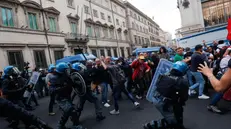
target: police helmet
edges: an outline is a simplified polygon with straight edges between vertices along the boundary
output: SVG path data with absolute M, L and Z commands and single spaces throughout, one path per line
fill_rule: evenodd
M 75 71 L 80 71 L 81 70 L 80 63 L 75 63 L 72 65 L 72 69 L 77 70 Z
M 4 68 L 4 76 L 16 76 L 20 75 L 20 72 L 17 67 L 12 66 L 8 66 Z
M 69 70 L 69 67 L 67 63 L 62 62 L 62 63 L 57 64 L 56 67 L 56 72 L 60 73 L 64 73 L 68 68 Z
M 174 63 L 172 67 L 172 69 L 176 70 L 182 74 L 183 76 L 185 74 L 188 69 L 188 67 L 186 63 L 182 61 L 178 61 Z
M 50 66 L 49 64 L 48 71 L 49 73 L 54 72 L 55 68 L 56 68 L 55 65 L 51 64 Z

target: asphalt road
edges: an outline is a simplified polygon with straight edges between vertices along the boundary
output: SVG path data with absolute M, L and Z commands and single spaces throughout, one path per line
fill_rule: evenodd
M 120 108 L 120 114 L 115 116 L 109 115 L 109 111 L 113 109 L 113 106 L 107 108 L 103 108 L 104 115 L 107 117 L 104 121 L 98 122 L 95 119 L 94 105 L 88 102 L 86 104 L 84 110 L 80 119 L 82 125 L 88 129 L 142 129 L 142 124 L 151 121 L 151 120 L 161 118 L 160 113 L 155 109 L 153 105 L 148 102 L 149 101 L 143 100 L 139 101 L 141 104 L 141 109 L 136 109 L 130 101 L 123 97 L 125 99 L 119 102 Z M 184 114 L 184 118 L 185 126 L 190 129 L 231 129 L 231 124 L 230 120 L 231 116 L 231 112 L 224 115 L 215 114 L 207 111 L 206 107 L 209 102 L 209 100 L 190 99 L 187 103 Z M 40 105 L 34 112 L 37 116 L 41 117 L 44 121 L 48 122 L 51 126 L 55 128 L 60 118 L 61 113 L 56 104 L 55 108 L 56 116 L 48 116 L 48 108 L 49 98 L 44 98 L 39 100 Z M 0 129 L 7 129 L 7 123 L 0 118 Z M 69 126 L 72 124 L 68 121 L 67 126 Z

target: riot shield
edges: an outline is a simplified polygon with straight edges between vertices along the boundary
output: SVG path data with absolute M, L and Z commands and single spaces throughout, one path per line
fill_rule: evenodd
M 153 76 L 152 82 L 149 88 L 146 98 L 149 102 L 155 103 L 156 101 L 157 100 L 153 97 L 155 97 L 156 89 L 156 84 L 159 77 L 159 76 L 164 74 L 170 71 L 171 67 L 172 67 L 173 63 L 165 59 L 161 59 L 157 67 L 154 77 Z
M 74 84 L 73 87 L 74 92 L 80 96 L 84 96 L 86 93 L 86 87 L 87 89 L 86 84 L 83 78 L 78 72 L 75 72 L 71 74 L 71 78 Z

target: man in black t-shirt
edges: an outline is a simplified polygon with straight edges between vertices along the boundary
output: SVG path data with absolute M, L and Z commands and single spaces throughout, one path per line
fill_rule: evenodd
M 199 94 L 198 98 L 201 99 L 209 99 L 209 96 L 204 95 L 203 93 L 205 82 L 205 81 L 201 73 L 199 72 L 198 71 L 199 64 L 203 64 L 205 61 L 205 60 L 202 53 L 203 51 L 203 46 L 201 45 L 197 45 L 195 48 L 195 53 L 192 55 L 191 60 L 191 67 L 190 69 L 192 74 L 196 81 L 196 83 L 189 88 L 189 95 L 191 95 L 191 91 L 196 88 L 199 87 Z

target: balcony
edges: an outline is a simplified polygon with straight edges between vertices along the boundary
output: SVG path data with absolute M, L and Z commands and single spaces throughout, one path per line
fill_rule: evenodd
M 88 35 L 73 33 L 67 33 L 65 37 L 65 41 L 68 43 L 75 44 L 73 43 L 82 44 L 86 44 L 89 40 L 89 39 Z

